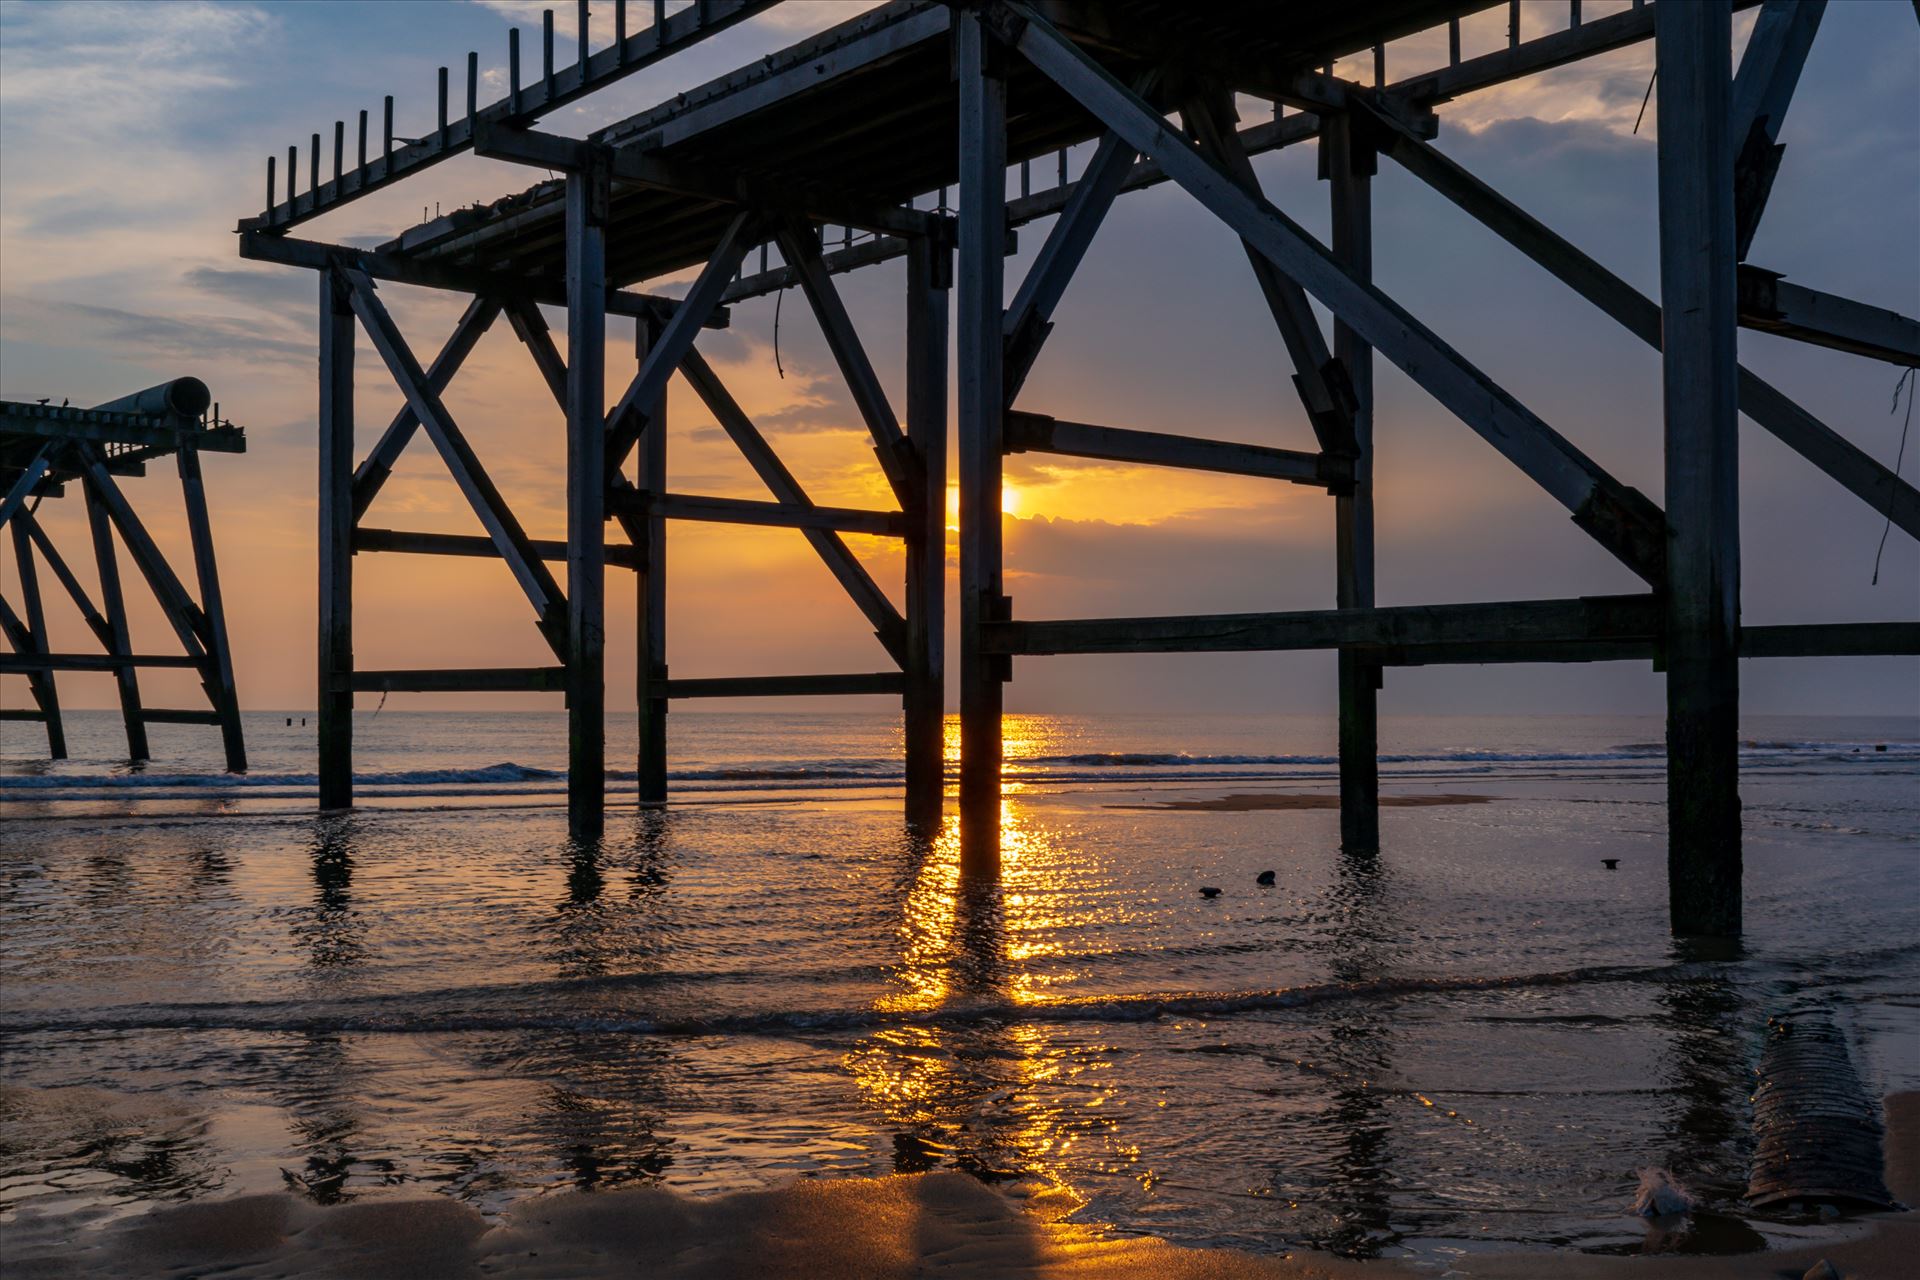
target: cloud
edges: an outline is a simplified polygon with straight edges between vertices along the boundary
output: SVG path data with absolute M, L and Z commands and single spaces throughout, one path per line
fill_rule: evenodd
M 237 357 L 307 366 L 313 361 L 312 339 L 294 325 L 283 338 L 262 331 L 258 318 L 197 315 L 160 315 L 90 304 L 12 296 L 0 310 L 0 335 L 10 341 L 37 342 L 59 341 L 68 345 L 113 349 L 119 358 L 224 361 Z

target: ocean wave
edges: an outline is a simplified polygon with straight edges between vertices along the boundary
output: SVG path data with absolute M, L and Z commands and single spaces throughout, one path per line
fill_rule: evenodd
M 438 993 L 397 994 L 334 1002 L 249 1002 L 124 1007 L 64 1016 L 25 1013 L 0 1015 L 0 1034 L 74 1034 L 160 1030 L 219 1030 L 282 1034 L 462 1034 L 524 1031 L 665 1036 L 776 1036 L 826 1032 L 859 1033 L 906 1025 L 968 1026 L 1034 1022 L 1139 1023 L 1166 1017 L 1217 1017 L 1293 1010 L 1340 1002 L 1402 999 L 1421 995 L 1563 986 L 1588 983 L 1661 981 L 1702 969 L 1697 963 L 1654 966 L 1608 966 L 1497 976 L 1398 977 L 1270 989 L 1097 994 L 1026 1001 L 998 998 L 901 1009 L 876 1005 L 808 1010 L 781 1009 L 707 1014 L 558 1014 L 512 1008 L 486 1009 L 471 990 L 445 1008 L 432 1008 Z M 513 989 L 500 989 L 499 995 L 512 998 Z

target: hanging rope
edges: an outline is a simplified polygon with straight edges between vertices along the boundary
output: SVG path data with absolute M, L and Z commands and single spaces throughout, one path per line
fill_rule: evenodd
M 784 288 L 776 293 L 776 305 L 773 326 L 773 354 L 776 366 L 776 370 L 780 378 L 784 381 L 784 370 L 781 364 L 779 349 L 779 332 L 781 309 L 785 291 Z
M 1907 394 L 1907 408 L 1896 456 L 1894 475 L 1897 481 L 1902 468 L 1907 440 L 1913 416 L 1914 398 L 1915 368 L 1909 366 L 1900 376 L 1894 389 L 1890 414 L 1898 411 L 1901 391 L 1904 386 Z M 1885 522 L 1876 553 L 1871 584 L 1877 586 L 1881 562 L 1891 525 L 1891 516 L 1895 493 L 1894 487 L 1889 486 L 1889 496 Z
M 1657 75 L 1657 67 L 1649 81 L 1632 133 L 1636 136 L 1644 118 Z

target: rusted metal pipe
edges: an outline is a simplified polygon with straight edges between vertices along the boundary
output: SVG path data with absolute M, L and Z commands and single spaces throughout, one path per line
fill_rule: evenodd
M 211 394 L 207 385 L 198 378 L 184 376 L 96 406 L 97 410 L 179 418 L 197 422 L 211 405 Z
M 1757 1071 L 1753 1124 L 1756 1142 L 1747 1196 L 1755 1208 L 1801 1202 L 1832 1205 L 1844 1211 L 1883 1210 L 1895 1207 L 1883 1177 L 1883 1131 L 1877 1103 L 1865 1090 L 1853 1066 L 1843 1034 L 1823 1013 L 1807 1014 L 1769 1018 L 1767 1040 Z

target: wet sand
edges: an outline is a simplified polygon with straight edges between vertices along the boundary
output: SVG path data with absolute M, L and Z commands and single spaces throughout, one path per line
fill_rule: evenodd
M 1338 810 L 1340 803 L 1338 794 L 1238 793 L 1213 798 L 1190 800 L 1172 800 L 1148 803 L 1104 805 L 1103 808 L 1127 810 L 1232 812 L 1311 810 Z M 1381 795 L 1378 800 L 1382 807 L 1420 808 L 1488 803 L 1494 797 L 1472 794 L 1435 793 L 1431 794 Z
M 1021 1204 L 961 1173 L 946 1172 L 873 1179 L 802 1180 L 782 1189 L 696 1199 L 657 1189 L 561 1194 L 526 1202 L 496 1227 L 467 1205 L 445 1199 L 373 1199 L 326 1209 L 288 1195 L 261 1195 L 175 1206 L 106 1228 L 24 1213 L 6 1230 L 6 1274 L 13 1278 L 112 1275 L 130 1278 L 213 1274 L 255 1280 L 271 1277 L 352 1277 L 427 1280 L 437 1277 L 499 1277 L 519 1280 L 627 1276 L 701 1280 L 751 1275 L 756 1280 L 895 1280 L 940 1276 L 961 1280 L 1265 1280 L 1436 1274 L 1396 1262 L 1356 1262 L 1303 1252 L 1279 1257 L 1173 1246 L 1157 1240 L 1111 1237 L 1049 1220 L 1046 1196 Z M 1731 1280 L 1749 1277 L 1799 1277 L 1824 1257 L 1847 1280 L 1905 1276 L 1920 1244 L 1920 1221 L 1911 1213 L 1861 1219 L 1821 1245 L 1726 1257 L 1610 1257 L 1538 1251 L 1465 1255 L 1445 1274 L 1515 1280 L 1551 1273 L 1563 1280 L 1643 1277 L 1647 1280 Z M 1920 1202 L 1920 1093 L 1888 1098 L 1888 1185 L 1903 1203 Z

